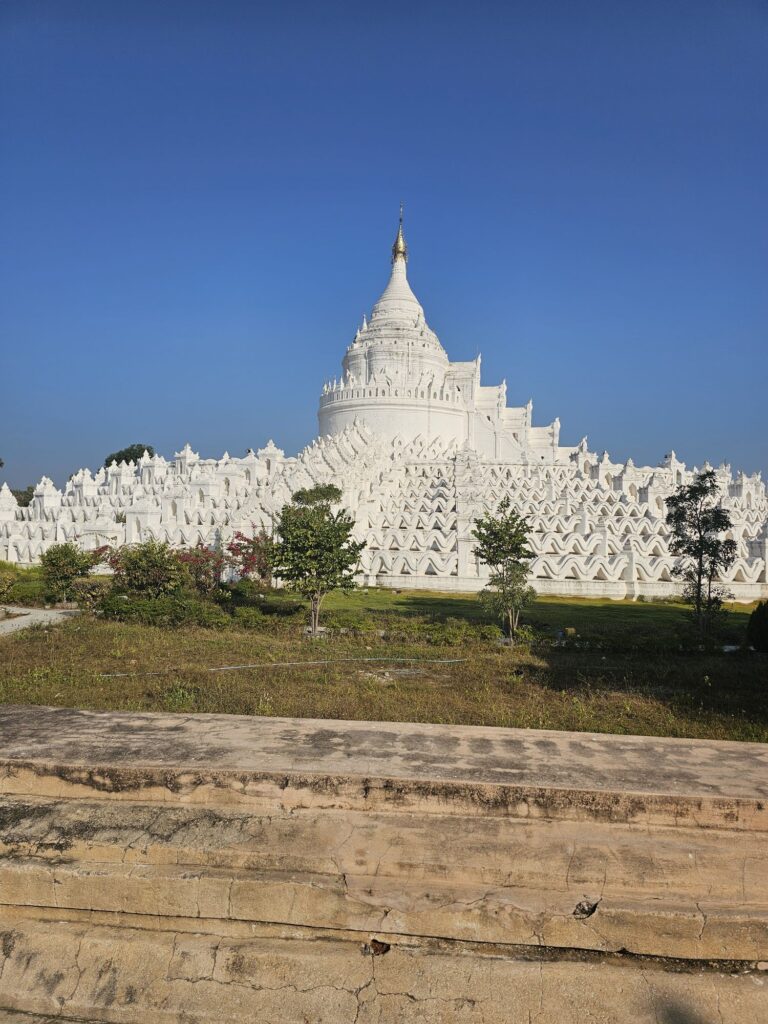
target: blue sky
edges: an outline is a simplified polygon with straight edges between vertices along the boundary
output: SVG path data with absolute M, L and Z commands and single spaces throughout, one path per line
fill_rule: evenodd
M 61 484 L 71 472 L 133 441 L 150 442 L 168 456 L 188 440 L 208 457 L 262 446 L 269 437 L 293 453 L 315 436 L 317 400 L 324 377 L 337 374 L 344 347 L 386 283 L 399 200 L 405 200 L 411 284 L 452 359 L 483 355 L 485 384 L 506 377 L 511 405 L 533 398 L 535 423 L 561 418 L 563 444 L 589 437 L 591 447 L 654 465 L 671 446 L 690 464 L 708 459 L 768 474 L 768 260 L 768 7 L 763 0 L 631 2 L 303 3 L 5 0 L 0 6 L 0 451 L 11 486 L 24 486 L 46 473 Z

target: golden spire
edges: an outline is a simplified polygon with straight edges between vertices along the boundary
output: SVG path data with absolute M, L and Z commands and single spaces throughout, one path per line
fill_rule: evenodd
M 403 205 L 401 201 L 400 208 L 399 223 L 398 232 L 392 248 L 392 263 L 394 264 L 397 260 L 401 259 L 406 262 L 408 257 L 407 245 L 403 233 Z

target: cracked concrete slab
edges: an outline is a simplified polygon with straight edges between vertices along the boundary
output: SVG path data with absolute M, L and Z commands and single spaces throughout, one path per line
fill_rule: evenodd
M 0 1024 L 48 1024 L 48 1020 L 142 1024 L 248 1023 L 402 1024 L 577 1024 L 743 1022 L 768 1018 L 768 973 L 756 967 L 768 959 L 768 835 L 764 805 L 766 747 L 730 744 L 370 723 L 336 723 L 198 716 L 94 714 L 47 709 L 5 708 L 0 715 Z
M 335 1024 L 383 1024 L 395 1021 L 502 1024 L 591 1021 L 600 1024 L 649 1023 L 667 1019 L 733 1024 L 764 1019 L 768 982 L 757 973 L 697 968 L 671 970 L 658 961 L 621 963 L 621 959 L 530 960 L 494 946 L 484 954 L 475 947 L 445 947 L 425 941 L 392 945 L 384 956 L 371 956 L 357 943 L 335 939 L 259 937 L 235 938 L 184 933 L 115 929 L 101 925 L 30 921 L 16 929 L 14 951 L 0 978 L 0 999 L 23 988 L 30 1012 L 62 1019 L 198 1024 L 226 1021 L 230 1024 L 301 1024 L 325 1021 Z M 45 966 L 55 960 L 56 972 Z

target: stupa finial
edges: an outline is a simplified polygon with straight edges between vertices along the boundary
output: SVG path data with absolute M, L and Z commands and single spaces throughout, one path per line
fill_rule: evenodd
M 407 247 L 403 232 L 403 204 L 401 201 L 400 207 L 398 232 L 392 248 L 392 262 L 393 264 L 400 260 L 407 262 L 408 254 Z

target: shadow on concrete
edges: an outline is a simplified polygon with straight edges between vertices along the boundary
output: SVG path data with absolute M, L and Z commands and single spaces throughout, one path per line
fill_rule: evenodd
M 695 1012 L 689 1007 L 675 1001 L 666 1000 L 663 1006 L 654 1006 L 657 1021 L 661 1024 L 708 1024 L 707 1020 L 699 1014 Z

